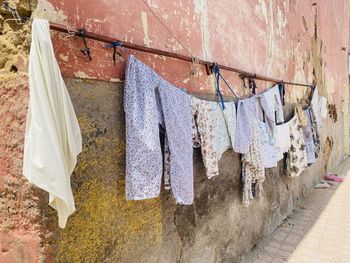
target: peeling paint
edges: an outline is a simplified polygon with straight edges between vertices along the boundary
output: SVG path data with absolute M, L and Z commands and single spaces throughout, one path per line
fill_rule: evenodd
M 210 48 L 209 43 L 210 45 L 210 32 L 209 28 L 208 9 L 207 0 L 195 0 L 195 11 L 196 13 L 201 15 L 200 18 L 200 24 L 202 35 L 202 51 L 203 55 L 206 60 L 212 60 L 211 55 Z
M 86 74 L 85 72 L 81 71 L 76 71 L 78 72 L 74 72 L 74 76 L 78 78 L 85 79 L 96 79 L 96 77 L 93 77 Z
M 148 28 L 147 13 L 145 12 L 141 12 L 141 18 L 144 34 L 144 36 L 143 40 L 145 45 L 149 47 L 151 45 L 151 41 L 148 34 Z

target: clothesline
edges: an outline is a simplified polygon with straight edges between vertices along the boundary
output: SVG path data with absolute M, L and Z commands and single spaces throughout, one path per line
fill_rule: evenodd
M 149 53 L 170 57 L 185 61 L 198 63 L 209 67 L 215 63 L 199 59 L 184 55 L 162 50 L 148 47 L 136 44 L 121 40 L 117 40 L 114 38 L 86 31 L 84 33 L 84 37 L 90 39 L 107 43 L 113 43 L 118 42 L 125 48 L 139 51 Z M 218 64 L 221 69 L 231 71 L 239 74 L 244 77 L 266 81 L 271 82 L 278 83 L 282 81 L 277 79 L 257 74 L 248 72 L 237 68 L 224 65 Z M 50 22 L 50 29 L 53 30 L 65 33 L 72 33 L 72 31 L 68 30 L 66 26 L 56 23 Z M 284 84 L 291 85 L 309 87 L 315 87 L 311 84 L 298 83 L 289 81 L 284 81 L 283 80 Z M 79 28 L 75 33 L 79 36 Z
M 61 24 L 55 23 L 49 21 L 50 29 L 61 32 L 75 35 L 84 39 L 85 48 L 81 50 L 85 54 L 91 59 L 89 48 L 86 46 L 85 38 L 91 39 L 103 42 L 117 46 L 140 51 L 174 58 L 185 61 L 198 63 L 206 66 L 206 69 L 208 74 L 212 73 L 212 69 L 215 64 L 222 69 L 234 72 L 239 74 L 242 79 L 248 78 L 249 79 L 256 79 L 275 83 L 279 83 L 283 80 L 280 80 L 265 76 L 249 72 L 233 67 L 228 66 L 213 62 L 204 60 L 189 56 L 187 56 L 172 52 L 162 50 L 148 47 L 120 40 L 94 33 L 86 31 L 85 29 L 78 29 L 74 31 L 69 30 L 67 26 Z M 15 20 L 21 24 L 27 23 L 27 22 L 32 20 L 30 17 L 22 16 L 18 14 L 17 10 L 11 8 L 7 2 L 3 2 L 2 8 L 8 11 L 13 15 Z M 309 87 L 314 87 L 314 85 L 310 84 L 299 83 L 288 81 L 283 81 L 284 84 L 291 85 Z

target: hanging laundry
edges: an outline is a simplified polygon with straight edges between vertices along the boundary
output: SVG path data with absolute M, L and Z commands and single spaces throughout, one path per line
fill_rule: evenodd
M 80 129 L 69 95 L 60 72 L 59 66 L 56 60 L 50 36 L 49 22 L 41 19 L 34 19 L 32 26 L 32 40 L 29 59 L 29 88 L 30 96 L 26 127 L 24 147 L 23 174 L 33 184 L 49 193 L 49 205 L 57 210 L 59 227 L 64 228 L 68 218 L 75 210 L 74 200 L 71 188 L 70 177 L 77 162 L 77 155 L 82 151 L 82 141 Z
M 253 137 L 252 130 L 257 117 L 256 114 L 256 96 L 238 101 L 237 113 L 236 128 L 235 145 L 234 150 L 235 152 L 245 154 L 250 150 L 249 146 L 251 145 Z
M 308 118 L 310 119 L 310 123 L 313 140 L 315 157 L 317 159 L 319 156 L 321 148 L 320 137 L 320 130 L 319 125 L 316 120 L 315 113 L 315 112 L 312 106 L 310 106 L 309 109 L 310 109 L 308 113 L 310 113 L 309 114 Z
M 257 96 L 256 103 L 256 110 L 258 117 L 258 123 L 260 135 L 261 147 L 264 165 L 265 168 L 277 167 L 277 158 L 276 137 L 276 133 L 275 114 L 273 113 L 271 114 L 272 120 L 268 123 L 268 118 L 266 113 L 262 106 L 262 100 L 261 96 Z
M 291 146 L 288 152 L 287 157 L 286 164 L 287 162 L 287 168 L 286 173 L 291 177 L 295 177 L 300 175 L 304 171 L 307 166 L 307 157 L 303 135 L 302 126 L 299 119 L 299 116 L 302 116 L 303 112 L 299 112 L 297 115 L 297 108 L 295 108 L 293 118 L 288 122 L 290 129 L 290 136 Z M 302 117 L 305 118 L 307 117 Z
M 284 123 L 276 126 L 276 141 L 277 155 L 277 159 L 278 161 L 284 158 L 284 153 L 287 153 L 289 150 L 291 146 L 290 131 L 290 127 L 289 123 Z
M 303 110 L 301 105 L 299 104 L 298 103 L 295 107 L 295 111 L 298 116 L 298 119 L 301 126 L 304 127 L 307 125 L 307 117 Z
M 266 122 L 270 128 L 274 130 L 276 125 L 276 123 L 283 123 L 284 121 L 283 108 L 280 91 L 278 85 L 275 85 L 275 86 L 262 93 L 260 96 L 261 107 L 262 107 L 266 116 Z
M 191 113 L 190 96 L 184 92 L 165 81 L 150 68 L 135 58 L 134 56 L 130 55 L 127 63 L 124 92 L 124 107 L 126 118 L 126 196 L 128 200 L 138 200 L 156 197 L 159 195 L 163 168 L 162 165 L 162 156 L 159 133 L 159 124 L 164 126 L 169 148 L 169 168 L 172 191 L 177 202 L 181 204 L 192 204 L 194 195 L 193 190 L 193 153 L 191 131 Z
M 236 118 L 236 110 L 234 102 L 225 102 L 225 110 L 218 103 L 214 102 L 214 109 L 212 112 L 212 117 L 214 121 L 217 157 L 219 161 L 221 158 L 223 153 L 234 145 L 235 140 Z
M 308 109 L 304 110 L 304 112 L 307 118 L 307 124 L 303 129 L 303 135 L 306 149 L 307 159 L 307 163 L 310 164 L 314 163 L 316 161 L 314 144 L 312 130 L 311 126 L 310 111 L 310 106 Z
M 255 118 L 251 123 L 251 144 L 249 145 L 249 149 L 247 153 L 242 155 L 242 172 L 243 194 L 243 205 L 248 206 L 254 198 L 260 198 L 263 194 L 263 183 L 265 179 L 264 162 L 261 149 L 260 135 L 259 130 L 258 123 Z M 251 119 L 254 119 L 254 110 L 251 114 Z
M 219 174 L 218 163 L 218 155 L 216 149 L 215 127 L 215 123 L 213 119 L 213 110 L 216 109 L 216 103 L 200 99 L 192 96 L 191 99 L 192 121 L 192 132 L 193 148 L 201 148 L 202 157 L 207 176 L 209 179 Z
M 266 168 L 270 168 L 277 167 L 277 149 L 275 143 L 275 139 L 271 134 L 270 130 L 268 128 L 267 124 L 261 121 L 258 121 L 259 129 L 260 134 L 261 148 L 263 159 L 264 167 Z

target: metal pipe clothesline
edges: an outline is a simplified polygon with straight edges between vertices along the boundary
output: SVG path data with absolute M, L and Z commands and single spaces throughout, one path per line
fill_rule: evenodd
M 193 62 L 204 65 L 208 67 L 212 66 L 215 63 L 199 59 L 188 56 L 175 53 L 158 49 L 148 47 L 113 38 L 86 31 L 84 31 L 84 37 L 90 39 L 107 43 L 111 44 L 117 42 L 121 43 L 121 46 L 126 48 L 143 52 L 155 54 L 190 62 Z M 282 81 L 277 79 L 276 79 L 257 74 L 251 73 L 234 67 L 230 67 L 225 65 L 218 64 L 220 68 L 226 70 L 234 72 L 239 74 L 243 77 L 261 80 L 271 82 L 278 83 Z M 50 29 L 53 30 L 65 33 L 72 33 L 73 31 L 67 29 L 67 27 L 63 25 L 51 22 L 50 22 Z M 311 84 L 298 83 L 289 81 L 284 81 L 283 80 L 284 84 L 300 86 L 309 87 L 315 87 Z M 79 30 L 74 32 L 79 36 Z

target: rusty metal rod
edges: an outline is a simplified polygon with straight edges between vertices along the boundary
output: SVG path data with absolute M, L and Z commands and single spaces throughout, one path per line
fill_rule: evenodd
M 143 52 L 155 54 L 173 58 L 185 61 L 192 62 L 194 58 L 187 56 L 175 53 L 139 45 L 109 37 L 85 31 L 85 37 L 91 39 L 107 43 L 111 43 L 117 41 L 121 42 L 123 47 Z M 252 78 L 265 81 L 277 83 L 282 82 L 279 80 L 261 75 L 256 74 L 252 73 L 232 67 L 227 66 L 219 64 L 219 67 L 222 69 L 238 73 L 249 78 Z M 50 22 L 50 29 L 61 32 L 66 33 L 70 33 L 66 26 L 56 23 Z M 195 58 L 195 62 L 199 64 L 205 65 L 207 67 L 212 66 L 214 62 L 211 62 Z M 309 84 L 297 83 L 288 81 L 284 81 L 285 84 L 292 85 L 308 87 L 314 87 L 314 85 Z

